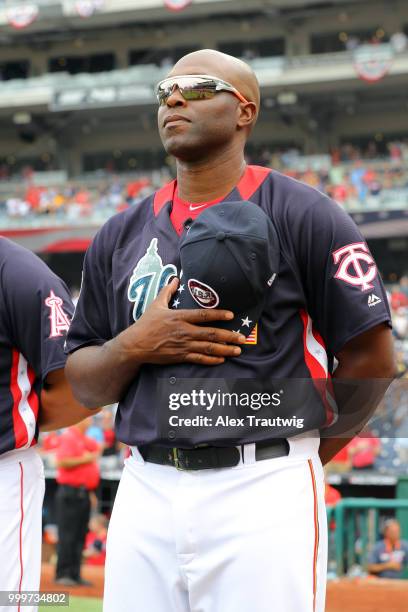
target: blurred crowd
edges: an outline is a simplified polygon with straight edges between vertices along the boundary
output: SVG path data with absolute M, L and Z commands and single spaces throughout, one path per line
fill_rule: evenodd
M 247 162 L 267 166 L 306 183 L 327 194 L 347 209 L 379 208 L 383 203 L 382 196 L 391 192 L 391 202 L 397 198 L 399 190 L 406 206 L 408 185 L 408 139 L 389 142 L 385 149 L 379 149 L 375 141 L 370 141 L 364 149 L 347 143 L 333 150 L 327 155 L 304 156 L 299 149 L 273 150 L 267 147 L 248 147 Z M 143 198 L 170 180 L 172 176 L 172 168 L 165 166 L 149 173 L 117 174 L 110 168 L 94 174 L 86 179 L 69 181 L 61 185 L 45 186 L 34 184 L 32 169 L 26 168 L 21 172 L 21 181 L 6 194 L 0 197 L 0 213 L 3 212 L 3 223 L 7 223 L 7 219 L 24 218 L 28 220 L 48 216 L 47 224 L 53 221 L 80 222 L 99 214 L 104 219 L 131 206 L 137 205 Z
M 388 143 L 384 153 L 380 151 L 375 141 L 370 141 L 365 149 L 348 143 L 332 150 L 328 156 L 316 156 L 304 157 L 298 149 L 294 148 L 284 151 L 277 151 L 271 152 L 267 147 L 251 151 L 248 157 L 250 162 L 271 167 L 291 177 L 306 183 L 328 195 L 347 209 L 370 207 L 376 208 L 381 202 L 382 193 L 391 190 L 403 190 L 408 189 L 408 139 Z
M 169 174 L 164 168 L 163 171 L 153 172 L 149 175 L 137 176 L 131 178 L 118 175 L 107 176 L 100 180 L 92 180 L 89 185 L 82 181 L 72 181 L 60 186 L 42 187 L 33 184 L 29 181 L 12 196 L 0 202 L 0 206 L 9 218 L 39 218 L 47 216 L 49 220 L 72 222 L 81 221 L 98 214 L 103 218 L 107 218 L 112 215 L 136 204 L 146 196 L 169 180 Z

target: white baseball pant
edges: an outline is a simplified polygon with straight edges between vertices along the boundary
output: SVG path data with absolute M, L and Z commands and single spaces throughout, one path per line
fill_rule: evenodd
M 289 456 L 254 462 L 254 445 L 245 445 L 244 459 L 236 467 L 186 472 L 167 466 L 145 463 L 137 451 L 127 460 L 116 497 L 108 534 L 105 579 L 104 612 L 256 612 L 324 612 L 325 602 L 327 555 L 327 524 L 324 497 L 324 474 L 318 454 L 319 438 L 298 436 L 290 440 Z
M 0 549 L 1 553 L 0 572 L 0 591 L 38 591 L 40 586 L 42 525 L 42 506 L 45 488 L 43 464 L 37 452 L 32 448 L 8 452 L 0 457 Z M 0 605 L 0 612 L 20 612 L 20 606 L 14 605 Z M 21 606 L 21 612 L 37 612 L 37 606 Z

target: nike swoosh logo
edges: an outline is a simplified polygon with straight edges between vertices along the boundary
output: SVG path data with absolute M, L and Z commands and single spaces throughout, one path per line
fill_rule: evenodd
M 194 211 L 196 210 L 204 207 L 207 206 L 207 203 L 204 204 L 196 206 L 194 206 L 191 204 L 190 203 L 189 209 L 190 211 Z

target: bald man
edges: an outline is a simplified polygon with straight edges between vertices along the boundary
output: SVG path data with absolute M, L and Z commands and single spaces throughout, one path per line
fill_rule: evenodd
M 119 401 L 116 422 L 117 438 L 131 447 L 116 498 L 108 533 L 104 611 L 135 610 L 158 612 L 317 612 L 324 611 L 327 547 L 323 464 L 348 441 L 320 440 L 320 431 L 336 422 L 336 404 L 325 395 L 298 396 L 288 407 L 280 394 L 252 393 L 238 382 L 250 379 L 252 391 L 260 381 L 330 378 L 337 357 L 336 377 L 391 377 L 394 369 L 387 299 L 372 256 L 353 222 L 337 205 L 321 193 L 269 169 L 245 165 L 244 146 L 259 114 L 259 87 L 253 71 L 242 61 L 209 49 L 185 55 L 157 87 L 159 131 L 165 150 L 177 160 L 177 179 L 131 209 L 110 219 L 99 231 L 86 255 L 81 294 L 67 340 L 68 357 L 67 374 L 79 401 L 90 407 Z M 243 392 L 232 406 L 221 403 L 232 380 Z M 282 389 L 280 381 L 262 390 Z M 246 394 L 249 404 L 237 405 Z M 256 414 L 270 417 L 253 422 Z
M 381 578 L 396 579 L 400 579 L 404 578 L 404 570 L 408 565 L 408 542 L 401 539 L 401 530 L 399 522 L 394 519 L 389 519 L 384 526 L 383 535 L 383 539 L 375 544 L 369 555 L 367 567 L 368 572 Z

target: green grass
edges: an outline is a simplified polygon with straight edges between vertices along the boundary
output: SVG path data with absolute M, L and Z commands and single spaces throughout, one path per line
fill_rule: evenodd
M 102 612 L 102 600 L 94 598 L 80 598 L 71 596 L 69 602 L 69 606 L 44 606 L 40 607 L 40 612 L 64 612 L 69 610 L 69 612 Z

